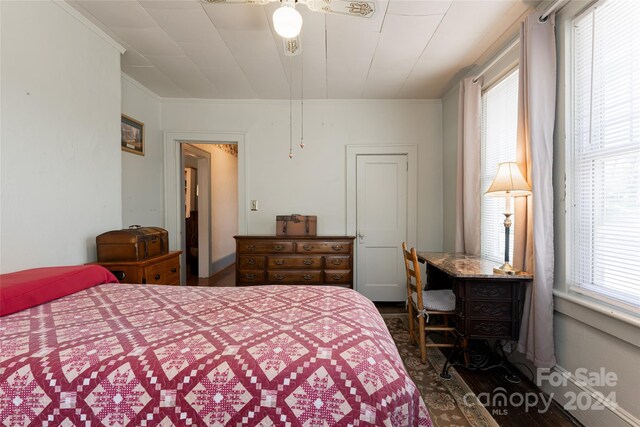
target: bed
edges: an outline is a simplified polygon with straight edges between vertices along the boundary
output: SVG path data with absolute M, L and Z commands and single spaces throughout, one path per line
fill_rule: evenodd
M 418 390 L 406 372 L 393 341 L 380 315 L 368 299 L 349 289 L 331 287 L 273 286 L 239 288 L 194 288 L 107 283 L 84 285 L 65 296 L 43 296 L 42 280 L 30 293 L 40 304 L 0 317 L 0 425 L 78 426 L 82 425 L 137 426 L 231 425 L 254 426 L 431 426 L 431 422 Z M 4 287 L 4 295 L 14 295 Z

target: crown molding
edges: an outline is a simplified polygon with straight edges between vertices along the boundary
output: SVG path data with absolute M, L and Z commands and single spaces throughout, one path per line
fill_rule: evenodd
M 124 54 L 126 50 L 123 46 L 116 41 L 87 18 L 74 8 L 65 1 L 61 0 L 52 0 L 52 3 L 56 5 L 62 9 L 106 42 L 117 50 L 120 54 Z
M 377 104 L 381 105 L 388 104 L 434 105 L 441 105 L 441 99 L 304 99 L 305 104 L 333 104 Z M 264 105 L 268 104 L 270 105 L 277 104 L 288 105 L 291 101 L 280 99 L 213 99 L 191 98 L 161 98 L 162 104 L 179 104 L 183 103 L 194 104 L 215 104 Z M 294 99 L 294 103 L 300 101 L 299 99 Z

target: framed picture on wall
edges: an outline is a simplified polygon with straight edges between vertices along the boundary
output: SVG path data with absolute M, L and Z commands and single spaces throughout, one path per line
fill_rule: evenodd
M 122 114 L 121 119 L 121 146 L 122 150 L 144 156 L 144 124 L 132 118 Z

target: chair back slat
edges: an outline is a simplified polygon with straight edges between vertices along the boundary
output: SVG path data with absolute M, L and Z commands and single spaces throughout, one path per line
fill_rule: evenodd
M 403 256 L 405 265 L 407 280 L 407 294 L 409 303 L 412 302 L 411 296 L 414 291 L 417 295 L 418 307 L 420 309 L 424 307 L 422 295 L 422 284 L 420 266 L 415 248 L 413 248 L 409 251 L 407 248 L 406 242 L 402 242 L 402 246 Z

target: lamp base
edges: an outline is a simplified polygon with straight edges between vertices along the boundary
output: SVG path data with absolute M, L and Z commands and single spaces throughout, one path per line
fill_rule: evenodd
M 501 274 L 514 275 L 518 273 L 519 271 L 513 268 L 509 263 L 505 262 L 502 266 L 493 268 L 493 272 L 496 274 Z

